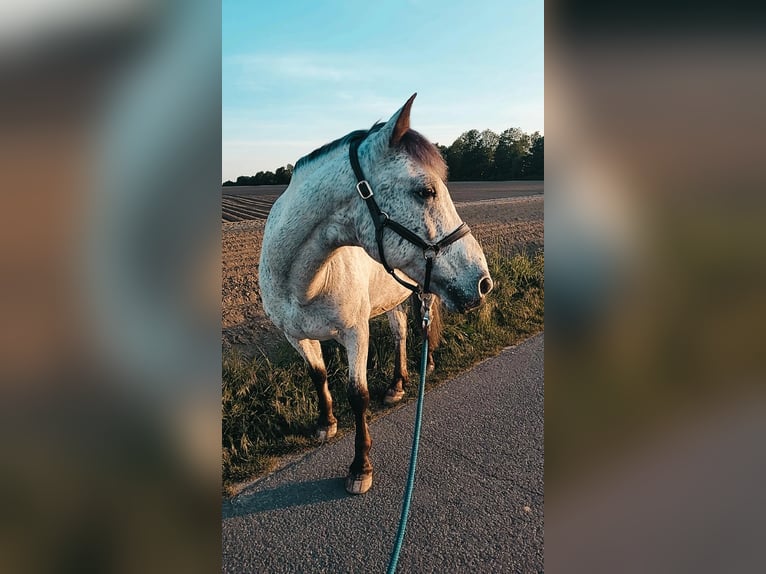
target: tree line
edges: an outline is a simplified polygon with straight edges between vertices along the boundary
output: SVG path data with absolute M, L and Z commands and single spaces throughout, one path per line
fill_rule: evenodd
M 222 185 L 227 186 L 246 186 L 269 185 L 289 184 L 290 182 L 293 170 L 293 165 L 289 164 L 279 168 L 275 172 L 269 171 L 260 171 L 252 176 L 240 176 L 234 181 L 228 180 Z
M 489 129 L 480 132 L 474 129 L 463 133 L 448 147 L 437 144 L 448 165 L 450 181 L 514 180 L 521 179 L 544 179 L 544 137 L 537 132 L 528 135 L 519 128 L 510 128 L 498 134 Z
M 510 128 L 498 134 L 488 129 L 481 132 L 475 129 L 464 132 L 449 146 L 435 144 L 442 154 L 448 166 L 450 181 L 482 181 L 491 180 L 544 179 L 544 137 L 537 132 L 528 135 L 519 128 Z M 294 166 L 289 164 L 274 171 L 260 171 L 252 176 L 239 176 L 235 181 L 227 180 L 223 186 L 289 184 Z

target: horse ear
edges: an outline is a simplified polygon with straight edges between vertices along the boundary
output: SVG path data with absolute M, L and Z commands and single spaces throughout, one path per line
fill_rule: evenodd
M 394 121 L 394 117 L 396 117 L 389 143 L 390 147 L 393 147 L 397 145 L 401 139 L 410 128 L 410 113 L 412 105 L 417 93 L 414 93 L 397 113 L 389 122 Z
M 370 150 L 370 154 L 374 157 L 385 154 L 389 148 L 396 146 L 409 128 L 410 110 L 415 97 L 418 94 L 413 94 L 407 101 L 402 108 L 397 111 L 382 127 L 366 140 L 367 149 Z

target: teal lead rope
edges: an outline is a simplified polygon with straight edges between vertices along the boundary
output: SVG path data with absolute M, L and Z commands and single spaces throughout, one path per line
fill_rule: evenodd
M 428 343 L 427 332 L 430 321 L 431 293 L 423 295 L 423 343 L 420 367 L 420 373 L 419 390 L 409 471 L 403 502 L 399 526 L 388 568 L 387 574 L 395 574 L 399 557 L 404 538 L 414 484 L 419 445 L 424 397 L 428 350 Z

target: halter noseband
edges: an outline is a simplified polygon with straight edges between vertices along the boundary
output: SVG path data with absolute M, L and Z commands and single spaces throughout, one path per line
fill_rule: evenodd
M 431 297 L 430 282 L 434 259 L 441 249 L 455 242 L 471 232 L 468 226 L 464 221 L 452 232 L 436 243 L 428 243 L 408 229 L 390 218 L 388 214 L 382 211 L 375 200 L 372 188 L 364 176 L 359 162 L 358 153 L 359 144 L 365 139 L 366 135 L 352 140 L 349 150 L 349 157 L 351 165 L 357 180 L 356 188 L 360 196 L 365 202 L 372 217 L 376 233 L 377 246 L 381 262 L 388 273 L 398 282 L 419 296 L 429 310 Z M 422 288 L 415 284 L 408 283 L 400 278 L 386 260 L 383 247 L 383 231 L 387 227 L 406 240 L 422 249 L 426 264 L 425 278 Z

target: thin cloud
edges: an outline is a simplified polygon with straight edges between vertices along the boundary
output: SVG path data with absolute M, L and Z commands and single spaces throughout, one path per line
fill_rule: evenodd
M 324 81 L 335 82 L 352 80 L 358 77 L 358 72 L 352 67 L 333 61 L 333 56 L 323 55 L 295 54 L 253 54 L 251 55 L 238 55 L 231 58 L 232 62 L 240 67 L 240 72 L 244 78 L 253 78 L 253 83 L 257 85 L 267 77 L 296 80 Z
M 240 54 L 231 56 L 226 59 L 227 63 L 238 69 L 236 82 L 239 87 L 260 90 L 271 84 L 283 84 L 287 82 L 309 83 L 313 91 L 323 86 L 328 87 L 372 85 L 391 77 L 392 68 L 376 64 L 363 54 L 311 53 L 292 53 L 266 54 Z M 341 91 L 347 96 L 351 95 L 346 89 Z

